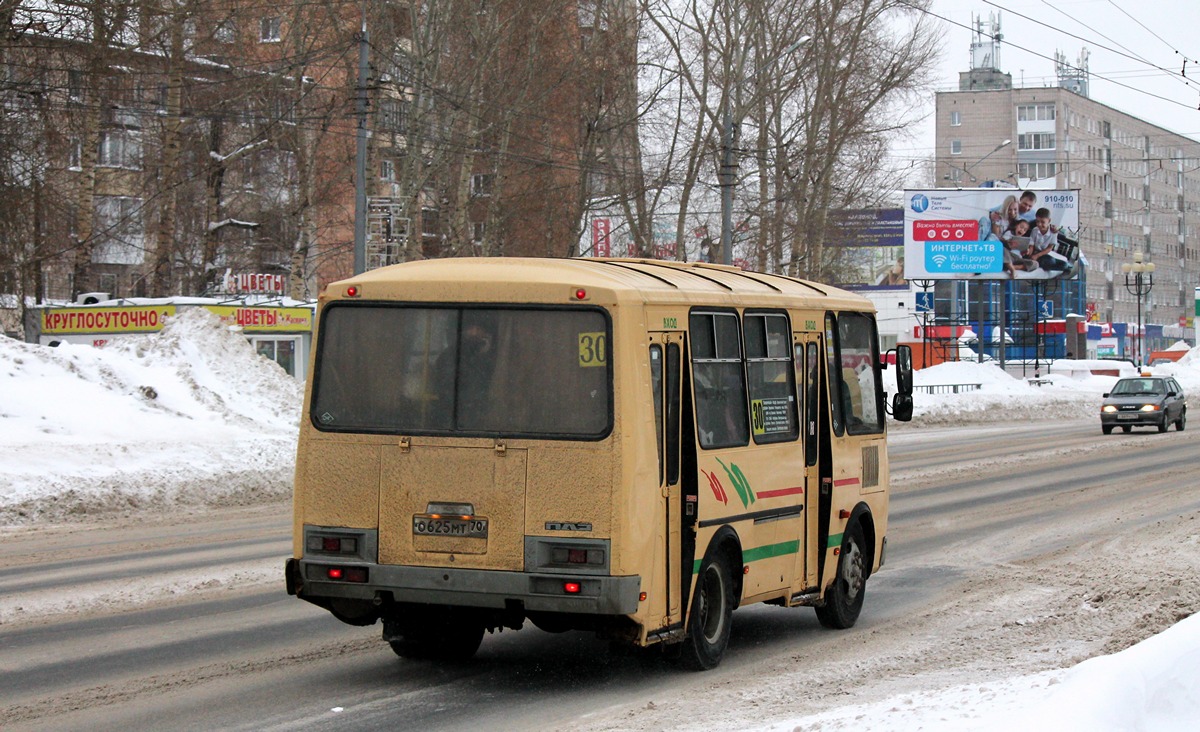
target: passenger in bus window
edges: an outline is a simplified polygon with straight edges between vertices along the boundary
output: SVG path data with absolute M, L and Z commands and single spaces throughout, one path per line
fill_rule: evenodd
M 479 322 L 473 322 L 465 325 L 460 342 L 456 385 L 457 389 L 457 411 L 460 415 L 480 411 L 486 408 L 493 374 L 495 367 L 495 337 L 493 332 Z
M 495 365 L 495 334 L 484 322 L 472 321 L 464 324 L 457 342 L 452 341 L 438 356 L 435 363 L 436 398 L 450 409 L 452 404 L 456 417 L 455 424 L 459 423 L 463 415 L 477 413 L 486 406 Z

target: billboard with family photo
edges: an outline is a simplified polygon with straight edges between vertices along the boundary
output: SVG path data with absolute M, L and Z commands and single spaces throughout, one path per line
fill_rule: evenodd
M 1026 190 L 1002 188 L 905 190 L 904 223 L 904 275 L 906 279 L 1043 279 L 1073 277 L 1078 269 L 1079 190 Z

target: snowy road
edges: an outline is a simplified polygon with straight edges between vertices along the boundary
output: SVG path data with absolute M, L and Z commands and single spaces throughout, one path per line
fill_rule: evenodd
M 352 628 L 283 593 L 282 561 L 290 552 L 290 507 L 283 505 L 194 513 L 155 520 L 5 529 L 0 540 L 0 715 L 6 729 L 583 729 L 588 730 L 757 729 L 797 715 L 927 689 L 1067 666 L 1102 652 L 1113 652 L 1159 632 L 1200 607 L 1200 552 L 1177 545 L 1194 534 L 1200 503 L 1193 475 L 1198 432 L 1100 436 L 1097 420 L 1058 423 L 902 429 L 894 433 L 891 453 L 894 490 L 887 566 L 870 581 L 863 619 L 850 632 L 823 631 L 811 610 L 755 606 L 737 611 L 729 653 L 719 669 L 700 675 L 682 672 L 655 658 L 609 656 L 606 646 L 583 634 L 549 635 L 533 629 L 487 637 L 475 662 L 454 668 L 399 661 L 378 638 L 379 628 Z

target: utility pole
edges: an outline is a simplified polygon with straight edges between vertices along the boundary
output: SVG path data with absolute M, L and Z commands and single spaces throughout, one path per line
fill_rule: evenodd
M 359 55 L 356 103 L 357 130 L 356 137 L 355 199 L 354 226 L 354 274 L 360 274 L 366 270 L 366 226 L 367 204 L 366 179 L 368 103 L 367 93 L 369 40 L 367 26 L 366 0 L 364 0 L 361 27 L 358 37 L 359 43 Z

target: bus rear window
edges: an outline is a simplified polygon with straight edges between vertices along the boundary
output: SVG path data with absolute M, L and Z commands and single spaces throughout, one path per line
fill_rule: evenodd
M 447 434 L 592 439 L 604 438 L 612 427 L 609 325 L 606 314 L 596 309 L 548 309 L 427 307 L 365 304 L 331 306 L 322 314 L 310 417 L 318 430 L 399 434 Z

